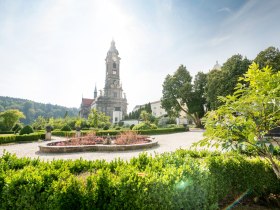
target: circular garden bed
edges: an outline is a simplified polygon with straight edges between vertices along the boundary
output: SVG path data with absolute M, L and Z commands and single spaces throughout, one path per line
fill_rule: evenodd
M 90 134 L 84 137 L 72 138 L 65 141 L 60 141 L 56 142 L 48 143 L 42 146 L 39 146 L 40 152 L 45 153 L 63 153 L 74 152 L 97 151 L 121 151 L 132 150 L 145 149 L 153 147 L 158 145 L 158 142 L 149 138 L 148 136 L 139 135 L 134 132 L 125 132 L 120 134 L 115 137 L 106 136 L 104 137 L 97 136 L 94 134 Z

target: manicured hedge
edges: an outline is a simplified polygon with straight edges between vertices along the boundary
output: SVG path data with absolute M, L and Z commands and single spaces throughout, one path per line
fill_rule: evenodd
M 138 158 L 133 158 L 128 162 L 120 160 L 115 160 L 109 163 L 102 160 L 91 161 L 79 160 L 54 160 L 50 162 L 42 162 L 37 159 L 22 158 L 6 153 L 0 158 L 0 209 L 218 209 L 218 203 L 225 198 L 234 197 L 246 193 L 247 196 L 254 195 L 266 195 L 270 193 L 280 193 L 280 183 L 269 164 L 260 158 L 252 158 L 231 153 L 227 154 L 181 150 L 171 153 L 166 153 L 153 157 L 146 154 L 140 154 Z
M 10 135 L 0 136 L 0 144 L 10 143 L 14 142 L 31 141 L 36 141 L 40 139 L 45 139 L 45 134 L 43 133 L 31 133 L 33 134 L 16 135 Z
M 0 131 L 0 134 L 14 134 L 14 131 Z
M 188 127 L 187 129 L 182 127 L 178 127 L 174 128 L 162 128 L 147 130 L 136 131 L 137 133 L 145 135 L 150 135 L 165 134 L 172 133 L 183 132 L 188 131 Z M 110 136 L 114 136 L 120 134 L 121 130 L 99 130 L 97 131 L 93 131 L 99 136 L 106 136 L 109 134 Z M 71 137 L 75 136 L 76 131 L 52 131 L 52 135 L 55 136 L 63 136 Z M 82 134 L 83 135 L 93 132 L 90 130 L 85 130 L 81 131 Z
M 0 136 L 0 144 L 2 144 L 14 142 L 16 141 L 15 138 L 16 140 L 16 135 L 6 135 L 4 136 Z
M 139 134 L 150 135 L 167 134 L 172 133 L 182 132 L 185 132 L 189 130 L 183 127 L 177 127 L 175 128 L 162 128 L 147 130 L 141 130 L 137 131 Z

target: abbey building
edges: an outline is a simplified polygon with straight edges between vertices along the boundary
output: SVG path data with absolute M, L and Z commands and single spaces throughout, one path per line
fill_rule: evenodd
M 116 123 L 122 120 L 127 113 L 127 101 L 126 96 L 123 92 L 122 86 L 120 80 L 120 63 L 121 57 L 120 59 L 118 51 L 116 48 L 114 40 L 112 40 L 110 48 L 105 59 L 106 63 L 106 71 L 105 86 L 98 96 L 97 93 L 96 86 L 94 92 L 94 99 L 82 98 L 80 110 L 80 116 L 86 118 L 87 118 L 89 114 L 91 109 L 94 108 L 101 112 L 105 113 L 108 116 L 110 116 L 110 120 L 112 123 Z

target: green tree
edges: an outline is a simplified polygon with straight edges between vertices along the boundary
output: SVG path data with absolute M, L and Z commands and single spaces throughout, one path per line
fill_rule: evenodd
M 198 72 L 196 76 L 195 77 L 193 89 L 193 91 L 190 97 L 191 97 L 189 101 L 188 106 L 190 113 L 194 115 L 195 117 L 195 118 L 199 119 L 203 117 L 205 113 L 206 100 L 205 95 L 205 88 L 207 80 L 207 74 L 205 74 L 202 72 Z
M 191 118 L 195 123 L 198 128 L 202 126 L 200 119 L 200 114 L 197 112 L 200 112 L 200 105 L 198 105 L 202 103 L 199 93 L 194 90 L 192 83 L 192 78 L 189 73 L 185 66 L 181 65 L 176 72 L 172 75 L 167 75 L 163 84 L 163 96 L 161 100 L 161 104 L 163 108 L 167 111 L 170 116 L 178 116 L 180 111 L 184 112 L 191 117 Z M 198 90 L 199 84 L 199 77 L 198 75 L 196 85 Z M 203 105 L 202 108 L 203 110 Z
M 276 71 L 280 69 L 280 54 L 279 49 L 271 46 L 264 50 L 259 53 L 254 60 L 254 62 L 258 63 L 260 67 L 261 68 L 265 68 L 263 67 L 268 66 L 272 67 L 273 72 L 274 71 Z
M 238 54 L 239 55 L 234 55 L 225 62 L 222 67 L 221 70 L 212 70 L 212 71 L 208 73 L 207 79 L 207 83 L 205 89 L 205 95 L 207 104 L 207 108 L 212 110 L 216 109 L 220 106 L 222 102 L 218 100 L 217 99 L 218 96 L 225 96 L 234 92 L 234 88 L 238 81 L 238 78 L 244 74 L 247 70 L 249 66 L 252 62 L 245 57 L 244 59 L 243 56 Z
M 88 122 L 90 125 L 91 126 L 95 128 L 102 127 L 104 127 L 106 125 L 110 125 L 110 117 L 105 115 L 103 112 L 99 112 L 95 109 L 92 109 L 88 117 Z
M 0 113 L 0 127 L 5 131 L 10 131 L 17 122 L 19 122 L 19 120 L 25 118 L 24 114 L 21 111 L 12 109 Z
M 271 164 L 276 175 L 280 180 L 280 166 L 276 159 L 280 161 L 280 157 L 273 156 L 274 144 L 280 145 L 273 137 L 267 137 L 266 134 L 268 134 L 270 130 L 279 126 L 280 120 L 280 72 L 273 73 L 271 68 L 266 67 L 261 70 L 259 69 L 257 64 L 253 63 L 245 75 L 238 80 L 241 82 L 236 85 L 235 92 L 231 95 L 219 98 L 224 104 L 214 111 L 207 112 L 206 123 L 206 130 L 205 134 L 206 138 L 199 143 L 200 146 L 211 145 L 221 146 L 225 148 L 241 149 L 245 147 L 252 147 L 260 155 L 268 160 Z M 246 85 L 240 83 L 245 81 Z
M 148 122 L 150 122 L 151 114 L 149 113 L 145 110 L 144 110 L 142 111 L 141 112 L 140 117 L 143 121 Z
M 40 130 L 45 129 L 46 123 L 47 125 L 46 121 L 47 122 L 45 118 L 41 116 L 37 117 L 37 119 L 33 122 L 32 127 L 36 130 Z

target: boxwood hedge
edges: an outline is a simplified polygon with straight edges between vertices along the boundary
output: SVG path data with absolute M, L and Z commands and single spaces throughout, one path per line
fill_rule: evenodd
M 260 158 L 250 157 L 229 153 L 225 154 L 206 152 L 196 152 L 181 149 L 171 153 L 166 153 L 153 157 L 143 153 L 127 162 L 119 159 L 109 162 L 102 160 L 90 161 L 80 160 L 54 160 L 50 162 L 44 162 L 37 159 L 19 158 L 6 152 L 0 159 L 0 209 L 218 209 L 219 202 L 230 195 L 234 196 L 246 193 L 250 195 L 262 195 L 270 193 L 280 193 L 280 183 L 269 164 Z
M 17 135 L 13 134 L 15 135 L 6 135 L 0 136 L 0 144 L 10 143 L 14 142 L 31 141 L 36 141 L 40 139 L 45 139 L 45 134 L 43 133 L 33 133 L 31 134 Z

